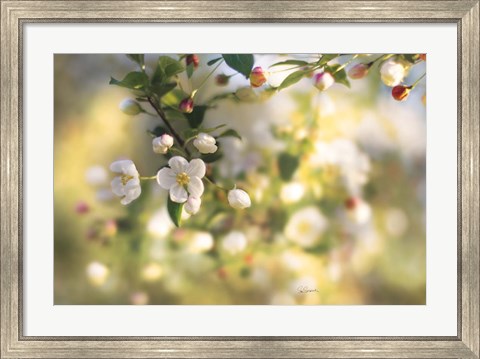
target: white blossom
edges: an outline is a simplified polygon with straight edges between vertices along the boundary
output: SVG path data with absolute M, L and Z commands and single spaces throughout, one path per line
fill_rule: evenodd
M 173 146 L 174 142 L 174 141 L 173 137 L 168 134 L 164 134 L 158 137 L 157 137 L 152 140 L 153 151 L 156 153 L 161 154 L 166 154 L 169 149 Z
M 108 277 L 110 272 L 108 268 L 103 264 L 99 262 L 95 261 L 90 263 L 89 263 L 86 270 L 87 274 L 87 276 L 91 284 L 95 286 L 100 286 L 104 284 Z
M 193 145 L 198 149 L 200 153 L 205 154 L 214 153 L 216 152 L 218 148 L 216 144 L 216 141 L 214 137 L 208 134 L 204 133 L 199 133 L 196 138 L 193 142 Z
M 189 248 L 191 252 L 197 253 L 206 252 L 213 248 L 214 242 L 213 236 L 208 232 L 200 231 L 196 231 L 193 235 L 190 242 Z
M 380 70 L 381 78 L 385 85 L 393 87 L 401 83 L 406 73 L 405 67 L 401 64 L 392 60 L 388 60 L 382 65 Z
M 140 196 L 141 190 L 139 175 L 134 163 L 130 160 L 123 160 L 114 162 L 110 165 L 110 170 L 121 175 L 117 176 L 111 181 L 111 187 L 114 194 L 122 198 L 120 202 L 124 205 L 128 204 Z
M 157 183 L 163 188 L 169 191 L 171 201 L 178 203 L 183 203 L 187 201 L 189 196 L 200 198 L 204 190 L 204 186 L 201 179 L 205 176 L 206 168 L 205 163 L 200 159 L 194 159 L 189 162 L 184 158 L 179 156 L 173 156 L 168 163 L 170 168 L 166 167 L 157 172 Z
M 189 196 L 184 206 L 185 211 L 189 214 L 192 215 L 196 214 L 199 210 L 201 205 L 201 200 L 199 197 Z
M 239 189 L 233 189 L 228 192 L 228 201 L 230 205 L 234 208 L 238 209 L 242 209 L 247 208 L 251 206 L 251 201 L 249 196 L 248 193 L 243 190 Z
M 290 241 L 307 248 L 313 246 L 319 242 L 323 233 L 327 227 L 327 221 L 323 215 L 317 207 L 309 206 L 311 207 L 306 207 L 294 213 L 289 220 L 285 228 L 285 235 Z
M 96 166 L 89 167 L 86 172 L 85 174 L 85 178 L 88 184 L 89 184 L 93 186 L 97 186 L 105 184 L 107 181 L 108 176 L 107 172 L 103 166 L 99 165 L 94 165 Z
M 233 255 L 237 254 L 241 252 L 245 249 L 247 245 L 247 241 L 246 236 L 241 232 L 237 231 L 233 231 L 231 232 L 225 236 L 222 242 L 222 246 L 224 250 Z

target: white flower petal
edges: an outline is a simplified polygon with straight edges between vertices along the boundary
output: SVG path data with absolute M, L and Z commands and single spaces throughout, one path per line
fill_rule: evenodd
M 206 171 L 206 167 L 204 162 L 200 159 L 192 159 L 186 168 L 186 172 L 190 177 L 194 177 L 203 178 L 205 175 Z
M 141 193 L 141 187 L 139 186 L 132 187 L 126 192 L 126 196 L 121 200 L 121 204 L 126 205 L 128 204 L 139 197 Z
M 180 185 L 178 184 L 174 184 L 170 189 L 170 199 L 174 202 L 179 203 L 183 203 L 187 201 L 188 195 L 186 190 Z
M 171 158 L 168 163 L 172 170 L 177 174 L 183 172 L 185 172 L 185 168 L 187 167 L 188 163 L 188 161 L 184 158 L 180 156 L 175 156 Z
M 175 172 L 171 169 L 166 167 L 161 169 L 160 169 L 157 174 L 157 183 L 163 188 L 167 190 L 169 190 L 175 183 L 176 185 L 176 176 Z
M 188 191 L 193 197 L 197 197 L 198 198 L 203 194 L 204 190 L 204 186 L 202 180 L 198 177 L 191 177 L 189 182 L 187 186 L 188 187 Z
M 189 197 L 186 203 L 185 204 L 184 208 L 187 213 L 192 215 L 196 214 L 199 210 L 201 205 L 201 199 L 196 197 L 190 196 Z
M 125 194 L 124 188 L 120 177 L 116 176 L 111 182 L 111 184 L 112 192 L 117 196 L 124 196 Z
M 128 167 L 134 163 L 130 160 L 119 160 L 121 161 L 116 161 L 110 164 L 110 170 L 117 173 L 126 173 L 125 170 Z

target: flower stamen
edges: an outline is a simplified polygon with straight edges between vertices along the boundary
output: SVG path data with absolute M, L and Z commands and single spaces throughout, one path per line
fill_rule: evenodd
M 184 172 L 180 172 L 182 173 L 177 174 L 176 178 L 176 182 L 180 185 L 183 186 L 187 185 L 190 181 L 190 177 Z
M 129 181 L 132 179 L 134 179 L 134 177 L 130 175 L 124 174 L 123 174 L 120 176 L 122 184 L 125 186 L 128 182 Z

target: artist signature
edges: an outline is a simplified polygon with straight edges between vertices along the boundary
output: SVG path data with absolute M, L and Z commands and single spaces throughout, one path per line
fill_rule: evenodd
M 310 288 L 307 286 L 301 286 L 297 287 L 297 293 L 306 293 L 319 292 L 317 288 Z

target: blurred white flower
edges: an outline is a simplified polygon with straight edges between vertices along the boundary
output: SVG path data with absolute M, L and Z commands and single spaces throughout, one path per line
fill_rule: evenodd
M 241 252 L 245 249 L 247 245 L 247 241 L 246 236 L 241 232 L 237 231 L 233 231 L 231 232 L 225 236 L 222 242 L 222 246 L 224 250 L 233 255 L 237 254 Z
M 106 170 L 103 166 L 99 165 L 94 165 L 96 166 L 89 167 L 86 172 L 85 174 L 85 178 L 88 184 L 92 185 L 93 186 L 97 186 L 102 185 L 106 183 L 108 178 L 108 174 Z
M 206 252 L 213 248 L 214 242 L 213 236 L 208 232 L 200 231 L 195 231 L 191 238 L 189 248 L 191 252 L 198 253 Z
M 139 175 L 134 163 L 130 160 L 122 160 L 120 161 L 113 162 L 110 166 L 111 171 L 121 174 L 121 175 L 114 178 L 111 183 L 112 190 L 114 194 L 122 198 L 120 202 L 124 205 L 128 204 L 140 196 L 141 190 Z
M 148 304 L 149 300 L 149 297 L 147 293 L 143 292 L 135 292 L 130 295 L 130 300 L 131 304 L 136 305 L 144 305 Z
M 289 182 L 291 183 L 287 183 L 282 186 L 280 194 L 280 198 L 283 202 L 287 204 L 297 202 L 302 198 L 305 192 L 305 187 L 302 183 L 298 182 Z
M 166 207 L 164 207 L 154 212 L 147 225 L 147 229 L 150 234 L 157 238 L 162 239 L 167 236 L 174 227 L 174 225 L 170 218 Z
M 114 195 L 111 189 L 109 188 L 102 188 L 97 191 L 96 192 L 96 199 L 101 202 L 106 202 L 112 200 L 114 197 Z
M 228 201 L 231 207 L 238 209 L 242 209 L 247 208 L 251 206 L 251 201 L 249 196 L 248 193 L 243 190 L 239 189 L 233 189 L 228 192 Z
M 153 262 L 152 262 L 143 267 L 141 275 L 144 280 L 150 282 L 156 281 L 156 280 L 160 279 L 163 273 L 163 269 L 160 264 Z
M 297 253 L 293 251 L 289 250 L 284 252 L 281 256 L 281 259 L 283 263 L 289 270 L 296 271 L 300 270 L 304 265 L 304 261 L 302 257 Z
M 184 209 L 189 215 L 193 215 L 197 213 L 199 211 L 201 204 L 201 199 L 196 197 L 191 196 L 190 195 L 185 203 L 184 208 Z
M 357 197 L 351 197 L 346 201 L 345 205 L 346 209 L 346 213 L 349 220 L 357 224 L 364 224 L 371 220 L 372 211 L 370 205 L 362 199 Z
M 173 146 L 174 142 L 174 141 L 173 137 L 167 134 L 160 135 L 162 136 L 157 137 L 152 140 L 153 151 L 158 154 L 166 154 L 171 147 Z
M 208 134 L 204 133 L 199 133 L 196 138 L 193 142 L 193 145 L 198 149 L 200 153 L 205 154 L 214 153 L 216 152 L 218 148 L 216 144 L 216 141 L 214 137 Z
M 380 70 L 381 78 L 385 85 L 393 87 L 401 83 L 404 77 L 405 77 L 406 71 L 405 67 L 401 64 L 393 60 L 389 60 L 384 62 Z
M 409 225 L 407 216 L 406 216 L 405 212 L 400 209 L 396 208 L 391 208 L 386 211 L 385 220 L 385 224 L 387 232 L 391 235 L 396 236 L 400 236 L 405 233 Z
M 341 177 L 348 191 L 353 194 L 358 194 L 361 187 L 367 182 L 370 169 L 370 161 L 368 156 L 359 150 L 355 143 L 347 139 L 338 139 L 331 142 L 318 141 L 314 143 L 314 152 L 308 157 L 308 163 L 314 168 L 318 167 L 320 168 L 333 165 L 339 168 Z
M 110 272 L 108 268 L 103 264 L 99 262 L 95 261 L 90 263 L 89 263 L 86 270 L 88 279 L 92 285 L 96 286 L 100 286 L 104 284 L 108 277 Z
M 183 203 L 187 201 L 189 195 L 198 198 L 200 198 L 204 190 L 204 186 L 201 179 L 205 176 L 206 168 L 205 163 L 200 159 L 194 159 L 189 162 L 184 158 L 179 156 L 173 156 L 168 163 L 170 168 L 166 167 L 157 172 L 157 181 L 160 186 L 170 192 L 170 199 L 174 202 L 179 203 Z
M 294 213 L 290 218 L 285 228 L 285 236 L 291 241 L 303 247 L 312 247 L 320 241 L 321 237 L 328 225 L 327 221 L 323 215 L 317 207 L 309 206 L 311 207 L 306 207 Z

